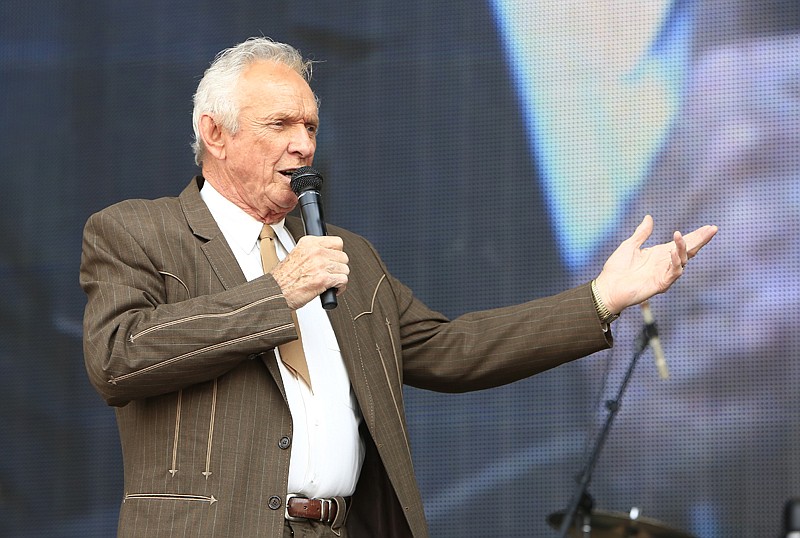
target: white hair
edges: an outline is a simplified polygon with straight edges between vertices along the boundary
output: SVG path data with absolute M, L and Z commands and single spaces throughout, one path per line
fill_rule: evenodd
M 308 82 L 312 74 L 312 61 L 304 59 L 298 50 L 287 44 L 276 42 L 266 37 L 253 37 L 233 47 L 224 50 L 219 53 L 205 72 L 194 95 L 193 120 L 194 140 L 191 146 L 194 152 L 196 165 L 201 166 L 206 149 L 200 133 L 200 118 L 205 114 L 211 115 L 220 126 L 232 133 L 237 133 L 238 127 L 239 105 L 236 101 L 234 94 L 239 78 L 246 68 L 257 61 L 272 61 L 284 64 L 298 73 Z

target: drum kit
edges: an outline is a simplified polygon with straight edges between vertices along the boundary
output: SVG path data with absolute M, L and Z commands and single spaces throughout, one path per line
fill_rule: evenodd
M 659 521 L 650 518 L 640 517 L 638 508 L 634 508 L 627 514 L 598 510 L 594 510 L 587 514 L 579 514 L 567 535 L 572 538 L 697 538 L 692 535 L 670 527 Z M 559 529 L 565 516 L 565 512 L 561 511 L 549 515 L 548 522 L 554 529 Z

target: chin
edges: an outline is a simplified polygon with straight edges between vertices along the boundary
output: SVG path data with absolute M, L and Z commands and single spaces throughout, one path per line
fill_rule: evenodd
M 292 208 L 279 210 L 268 210 L 264 218 L 264 221 L 269 224 L 273 224 L 281 220 L 287 216 L 291 211 L 293 207 Z

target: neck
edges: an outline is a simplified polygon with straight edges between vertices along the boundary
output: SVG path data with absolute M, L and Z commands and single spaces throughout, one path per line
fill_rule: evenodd
M 225 177 L 216 174 L 203 168 L 203 178 L 222 196 L 234 204 L 255 219 L 266 224 L 272 224 L 275 222 L 269 218 L 269 215 L 262 215 L 243 200 L 237 191 L 232 182 L 224 179 L 219 179 Z

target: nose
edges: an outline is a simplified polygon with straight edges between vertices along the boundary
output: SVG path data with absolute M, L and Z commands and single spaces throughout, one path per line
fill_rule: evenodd
M 291 153 L 296 154 L 304 158 L 312 157 L 314 154 L 316 146 L 316 140 L 311 132 L 303 125 L 298 125 L 293 131 L 288 150 Z

